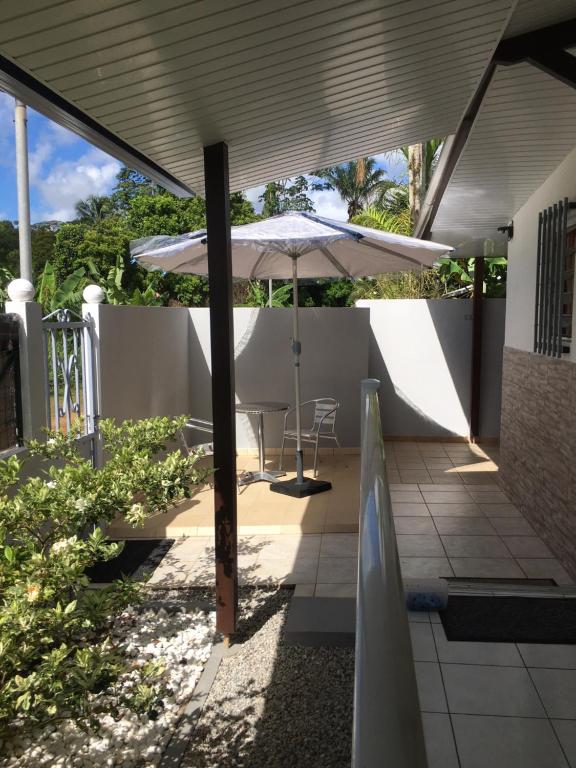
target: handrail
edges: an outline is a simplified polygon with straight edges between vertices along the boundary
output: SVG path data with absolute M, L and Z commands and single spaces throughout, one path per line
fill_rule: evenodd
M 427 762 L 410 636 L 387 478 L 378 397 L 379 380 L 367 379 L 362 382 L 361 410 L 361 487 L 359 553 L 356 630 L 353 742 L 352 768 L 427 768 Z

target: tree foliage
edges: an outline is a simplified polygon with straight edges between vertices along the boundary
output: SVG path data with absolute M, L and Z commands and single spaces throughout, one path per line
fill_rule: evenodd
M 375 158 L 366 157 L 358 160 L 331 167 L 319 169 L 313 173 L 322 181 L 315 188 L 322 189 L 336 190 L 347 204 L 349 220 L 359 213 L 363 207 L 368 205 L 394 183 L 386 178 L 386 172 L 377 166 Z
M 280 214 L 289 211 L 314 211 L 313 201 L 308 197 L 310 186 L 308 180 L 303 176 L 298 176 L 292 179 L 285 179 L 267 184 L 263 193 L 258 200 L 263 203 L 262 216 L 266 218 Z
M 32 226 L 33 271 L 39 295 L 46 312 L 64 304 L 78 311 L 83 288 L 90 282 L 98 282 L 106 292 L 108 301 L 118 303 L 206 306 L 208 302 L 208 280 L 201 276 L 148 270 L 132 261 L 129 250 L 130 239 L 160 234 L 175 235 L 206 228 L 205 202 L 201 197 L 178 198 L 138 172 L 122 167 L 110 196 L 91 196 L 77 204 L 77 219 L 68 223 L 46 222 Z M 411 234 L 408 186 L 405 181 L 390 179 L 373 157 L 367 157 L 315 172 L 316 180 L 300 176 L 267 184 L 260 199 L 263 217 L 290 211 L 314 211 L 311 190 L 335 189 L 347 204 L 350 220 L 361 225 L 401 234 Z M 401 293 L 412 297 L 419 283 L 410 277 L 403 281 L 393 277 L 378 282 L 322 279 L 307 282 L 300 287 L 299 301 L 302 306 L 347 306 L 362 294 L 374 296 L 374 285 L 387 286 L 382 296 Z M 8 281 L 19 272 L 18 229 L 11 221 L 0 221 L 0 301 Z M 251 286 L 246 282 L 234 283 L 233 294 L 235 304 L 265 306 L 268 302 L 268 284 L 255 281 Z M 456 266 L 441 266 L 436 278 L 441 293 L 463 286 L 473 273 L 467 263 L 455 262 Z M 244 193 L 237 192 L 230 195 L 231 224 L 245 224 L 259 219 Z M 505 263 L 487 269 L 486 287 L 489 295 L 503 295 L 505 291 Z M 438 158 L 441 140 L 424 143 L 424 175 L 429 182 Z M 276 280 L 274 301 L 284 306 L 291 301 L 291 288 Z M 422 296 L 428 296 L 435 291 L 422 283 Z M 408 155 L 406 146 L 401 152 Z
M 402 209 L 395 213 L 385 208 L 378 208 L 373 205 L 362 210 L 360 213 L 353 217 L 352 222 L 366 227 L 388 231 L 393 233 L 410 235 L 411 231 L 411 227 L 410 214 L 407 208 Z
M 113 203 L 110 197 L 106 196 L 102 196 L 90 195 L 84 200 L 78 202 L 75 207 L 78 220 L 81 222 L 92 225 L 98 225 L 106 218 L 114 214 L 114 210 Z

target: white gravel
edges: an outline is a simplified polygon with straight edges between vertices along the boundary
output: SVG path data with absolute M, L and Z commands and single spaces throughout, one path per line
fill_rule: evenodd
M 133 690 L 143 680 L 142 666 L 149 661 L 160 662 L 162 668 L 157 685 L 161 703 L 148 714 L 139 714 L 123 706 L 119 707 L 119 719 L 104 714 L 100 719 L 99 733 L 85 733 L 70 720 L 0 745 L 0 766 L 8 768 L 36 768 L 43 765 L 52 768 L 72 768 L 120 766 L 127 768 L 152 768 L 157 765 L 179 717 L 183 703 L 190 699 L 205 663 L 210 655 L 215 629 L 215 614 L 191 607 L 171 606 L 167 602 L 167 608 L 150 607 L 128 608 L 115 622 L 114 633 L 133 662 L 132 670 L 126 673 L 107 691 L 98 695 L 99 703 L 116 706 L 121 695 Z

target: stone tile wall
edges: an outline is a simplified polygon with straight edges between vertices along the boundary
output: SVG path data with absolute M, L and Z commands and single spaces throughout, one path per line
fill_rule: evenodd
M 501 478 L 506 489 L 539 534 L 548 544 L 572 575 L 576 579 L 576 364 L 566 360 L 560 360 L 505 347 L 502 386 L 501 443 Z

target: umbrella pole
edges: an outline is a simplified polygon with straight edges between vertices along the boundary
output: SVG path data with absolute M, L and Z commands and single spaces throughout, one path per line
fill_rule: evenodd
M 293 298 L 293 338 L 292 342 L 295 394 L 296 434 L 296 478 L 289 480 L 272 483 L 269 487 L 271 491 L 299 498 L 313 495 L 330 490 L 332 486 L 329 481 L 306 478 L 303 473 L 303 454 L 301 436 L 301 415 L 300 411 L 301 397 L 300 366 L 301 344 L 299 338 L 298 280 L 297 271 L 297 256 L 292 256 Z
M 292 346 L 294 366 L 295 404 L 296 426 L 297 439 L 296 444 L 296 465 L 297 483 L 301 484 L 304 482 L 303 473 L 303 453 L 301 441 L 301 415 L 300 411 L 301 395 L 300 366 L 300 362 L 301 344 L 299 338 L 298 286 L 297 271 L 297 257 L 293 256 L 292 261 L 293 293 L 293 335 Z

